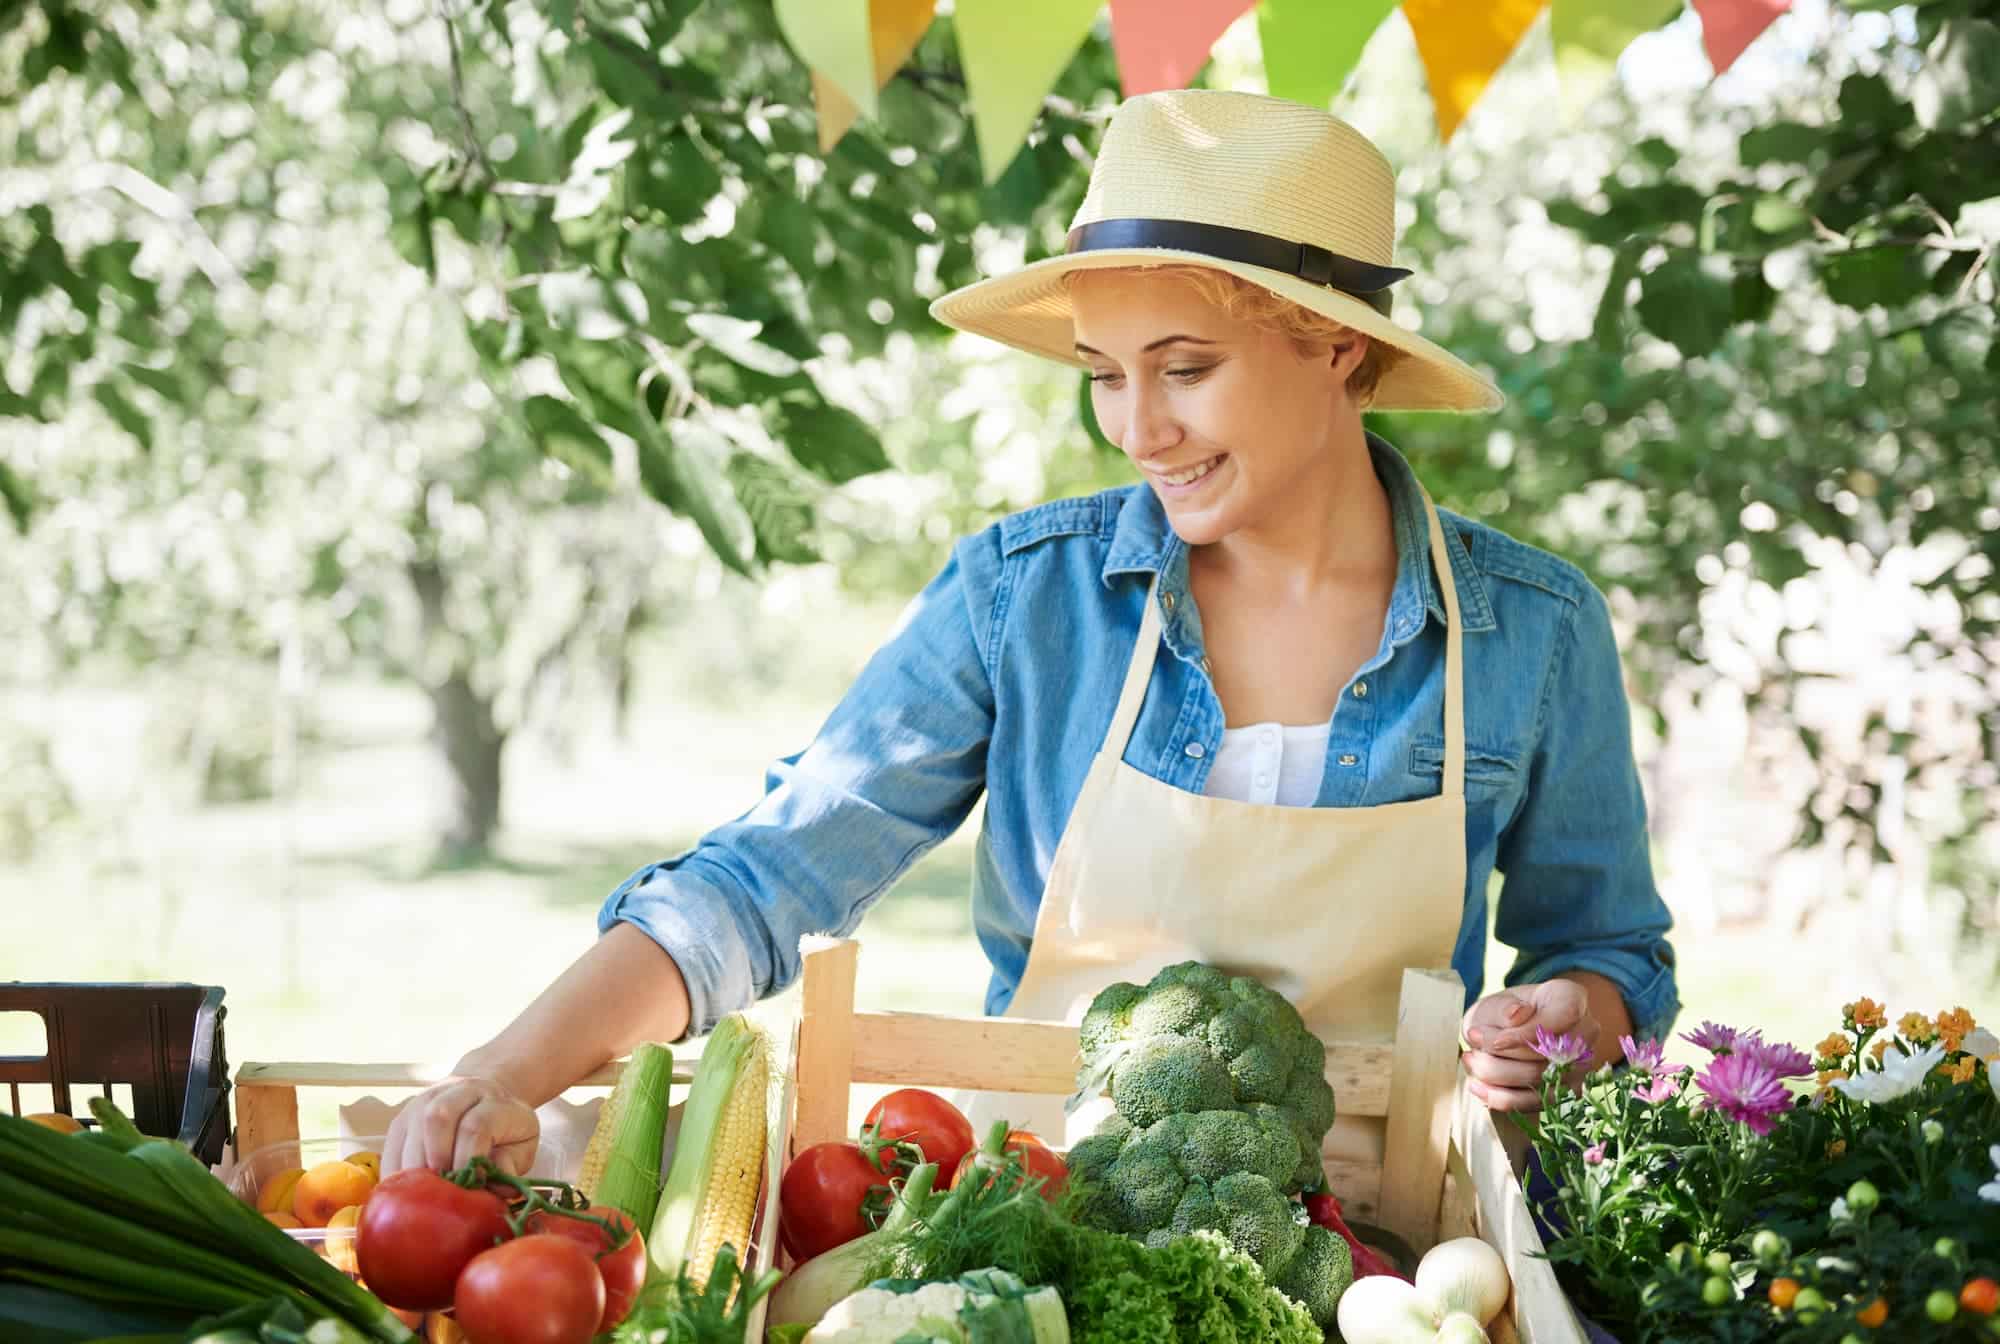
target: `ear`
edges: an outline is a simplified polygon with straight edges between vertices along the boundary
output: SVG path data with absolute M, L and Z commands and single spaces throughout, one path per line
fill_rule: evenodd
M 1343 384 L 1348 380 L 1366 357 L 1371 345 L 1371 337 L 1350 328 L 1331 347 L 1327 355 L 1330 370 L 1337 375 Z

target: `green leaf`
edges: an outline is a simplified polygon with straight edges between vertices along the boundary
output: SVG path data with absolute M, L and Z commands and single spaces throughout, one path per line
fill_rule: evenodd
M 761 558 L 780 563 L 814 563 L 822 558 L 810 541 L 816 521 L 812 497 L 799 479 L 778 465 L 746 452 L 730 457 L 724 473 L 752 524 Z
M 2000 23 L 1969 17 L 1958 17 L 1946 22 L 1926 52 L 1927 60 L 1913 78 L 1911 93 L 1916 119 L 1925 129 L 1934 131 L 1988 118 L 2000 103 Z
M 1757 199 L 1751 208 L 1751 224 L 1759 232 L 1772 235 L 1783 235 L 1806 229 L 1811 217 L 1803 207 L 1781 196 L 1766 193 Z
M 1777 292 L 1763 274 L 1761 264 L 1757 259 L 1751 258 L 1744 264 L 1740 264 L 1732 279 L 1732 317 L 1735 322 L 1760 323 L 1768 319 L 1776 305 Z
M 1829 136 L 1825 129 L 1792 122 L 1781 121 L 1751 129 L 1741 137 L 1738 147 L 1739 161 L 1746 166 L 1757 166 L 1771 162 L 1806 163 L 1825 146 Z
M 1735 305 L 1732 268 L 1724 258 L 1677 249 L 1662 264 L 1641 278 L 1641 296 L 1634 309 L 1647 329 L 1675 345 L 1686 358 L 1697 358 L 1711 353 L 1720 346 L 1732 322 Z
M 763 324 L 718 313 L 691 313 L 686 319 L 688 327 L 715 349 L 734 362 L 759 373 L 781 378 L 797 373 L 801 365 L 797 359 L 758 340 Z
M 1675 147 L 1659 137 L 1649 137 L 1632 146 L 1633 155 L 1664 173 L 1672 170 L 1680 162 L 1680 153 Z
M 757 540 L 753 524 L 733 491 L 724 470 L 732 450 L 718 431 L 698 421 L 681 419 L 664 428 L 647 419 L 639 445 L 639 470 L 643 488 L 666 506 L 694 521 L 716 555 L 730 568 L 747 576 L 753 571 Z
M 150 453 L 152 449 L 152 424 L 149 418 L 112 383 L 100 381 L 93 388 L 94 397 L 112 419 L 138 442 L 142 450 Z
M 686 224 L 701 217 L 709 201 L 723 189 L 721 175 L 700 145 L 686 134 L 677 134 L 668 139 L 662 149 L 647 161 L 642 180 L 635 185 L 635 191 L 647 204 L 659 210 L 674 224 Z
M 1946 313 L 1923 328 L 1922 335 L 1926 349 L 1940 364 L 1962 374 L 1980 372 L 2000 345 L 1995 339 L 1993 319 L 1977 310 Z
M 766 244 L 779 254 L 801 279 L 811 281 L 818 269 L 816 250 L 822 232 L 818 218 L 807 204 L 783 193 L 773 193 L 765 202 L 765 225 L 762 236 Z
M 531 433 L 544 452 L 558 459 L 603 487 L 610 488 L 615 482 L 612 451 L 592 424 L 571 405 L 552 396 L 537 394 L 522 402 L 522 411 Z
M 4 460 L 0 460 L 0 501 L 4 501 L 6 508 L 18 531 L 25 534 L 29 528 L 36 505 L 34 496 L 27 482 Z
M 432 232 L 432 212 L 428 198 L 420 197 L 410 211 L 396 215 L 391 222 L 390 238 L 397 251 L 409 264 L 420 267 L 432 281 L 436 281 L 436 255 Z
M 1875 305 L 1891 308 L 1899 306 L 1925 287 L 1908 248 L 1893 244 L 1825 253 L 1819 259 L 1819 273 L 1829 295 L 1837 302 L 1858 310 Z
M 1847 77 L 1842 83 L 1838 98 L 1841 116 L 1848 132 L 1865 132 L 1878 136 L 1908 127 L 1914 119 L 1911 108 L 1899 99 L 1879 75 L 1854 74 Z
M 771 432 L 795 460 L 831 483 L 840 484 L 863 475 L 887 469 L 891 464 L 874 429 L 854 413 L 815 397 L 782 400 L 772 413 Z
M 119 372 L 132 381 L 148 388 L 164 399 L 176 405 L 185 404 L 186 388 L 181 377 L 171 368 L 162 369 L 134 364 L 124 364 L 119 367 Z

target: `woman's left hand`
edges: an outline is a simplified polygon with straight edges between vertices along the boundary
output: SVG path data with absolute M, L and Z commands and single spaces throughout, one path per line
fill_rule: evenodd
M 1461 1029 L 1470 1048 L 1462 1052 L 1462 1061 L 1470 1078 L 1469 1089 L 1494 1111 L 1529 1112 L 1541 1110 L 1541 1080 L 1547 1061 L 1534 1047 L 1538 1027 L 1552 1036 L 1566 1034 L 1579 1038 L 1591 1052 L 1584 1060 L 1594 1057 L 1602 1027 L 1591 1012 L 1585 988 L 1574 981 L 1558 978 L 1537 984 L 1517 986 L 1482 998 L 1465 1013 Z

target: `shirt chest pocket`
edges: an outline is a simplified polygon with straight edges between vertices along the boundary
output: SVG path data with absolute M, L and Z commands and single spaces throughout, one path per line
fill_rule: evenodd
M 1484 745 L 1467 743 L 1465 769 L 1468 790 L 1491 794 L 1504 792 L 1514 787 L 1520 774 L 1519 758 L 1515 753 Z M 1442 736 L 1434 738 L 1420 738 L 1413 742 L 1410 751 L 1410 770 L 1420 785 L 1427 785 L 1433 793 L 1441 786 L 1445 751 Z

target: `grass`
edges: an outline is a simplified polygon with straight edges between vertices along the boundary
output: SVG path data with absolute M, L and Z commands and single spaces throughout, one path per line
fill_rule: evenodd
M 184 811 L 144 801 L 50 838 L 36 859 L 0 874 L 0 976 L 63 981 L 175 979 L 225 986 L 231 1066 L 250 1060 L 450 1060 L 497 1030 L 595 937 L 594 912 L 605 894 L 636 866 L 674 852 L 757 799 L 765 762 L 808 741 L 825 702 L 768 696 L 731 712 L 652 697 L 628 740 L 586 735 L 562 758 L 525 738 L 510 747 L 505 835 L 489 863 L 444 870 L 429 867 L 437 767 L 423 740 L 424 717 L 413 693 L 377 686 L 331 686 L 317 710 L 342 727 L 336 742 L 313 759 L 295 799 Z M 1809 1046 L 1837 1026 L 1840 1003 L 1866 993 L 1898 1012 L 1968 1005 L 1981 1020 L 2000 1020 L 2000 998 L 1932 955 L 1890 955 L 1854 906 L 1800 936 L 1766 926 L 1677 933 L 1685 1027 L 1711 1017 Z M 858 996 L 864 1006 L 979 1013 L 989 969 L 971 933 L 967 896 L 974 830 L 972 824 L 916 866 L 864 919 Z M 40 1023 L 0 1013 L 0 1054 L 40 1052 Z M 332 1132 L 336 1096 L 307 1097 L 301 1123 L 308 1135 Z M 1487 984 L 1497 987 L 1511 953 L 1495 945 Z

